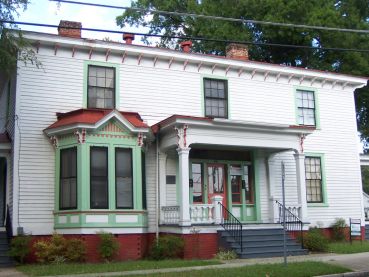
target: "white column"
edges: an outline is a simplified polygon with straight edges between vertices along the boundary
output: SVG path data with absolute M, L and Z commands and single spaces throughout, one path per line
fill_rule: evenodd
M 160 205 L 160 217 L 162 223 L 163 221 L 163 214 L 161 211 L 161 207 L 166 206 L 166 165 L 167 155 L 164 153 L 160 152 L 159 155 L 159 181 L 160 197 L 159 201 Z
M 269 215 L 270 222 L 277 222 L 278 218 L 278 209 L 276 209 L 277 206 L 275 200 L 278 200 L 275 196 L 275 179 L 274 168 L 275 163 L 274 158 L 275 155 L 270 155 L 267 160 L 268 183 L 269 187 L 269 209 L 270 217 Z
M 189 187 L 189 154 L 190 148 L 185 147 L 183 148 L 177 148 L 179 165 L 179 182 L 180 190 L 179 188 L 180 196 L 179 202 L 180 206 L 180 217 L 179 226 L 190 226 L 191 224 L 190 214 Z
M 216 224 L 220 224 L 222 219 L 222 208 L 220 204 L 222 204 L 223 197 L 219 195 L 216 195 L 211 198 L 213 206 L 214 206 L 214 223 Z
M 304 160 L 305 162 L 305 155 L 300 153 L 296 153 L 294 154 L 296 166 L 296 174 L 298 193 L 299 202 L 301 206 L 301 211 L 300 218 L 303 222 L 307 222 L 307 210 L 306 189 L 305 168 Z

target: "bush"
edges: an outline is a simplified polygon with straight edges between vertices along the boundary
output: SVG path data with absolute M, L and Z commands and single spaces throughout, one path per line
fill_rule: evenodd
M 86 246 L 83 240 L 79 239 L 65 239 L 61 234 L 54 233 L 50 239 L 46 240 L 39 240 L 34 244 L 35 252 L 38 262 L 43 263 L 55 263 L 59 264 L 65 262 L 79 262 L 84 261 L 86 252 Z
M 183 256 L 184 246 L 184 242 L 183 238 L 176 236 L 170 235 L 166 235 L 164 236 L 158 238 L 160 239 L 156 239 L 153 244 L 150 251 L 149 256 L 151 259 L 158 260 L 174 258 L 179 258 Z
M 98 252 L 100 256 L 103 260 L 107 262 L 113 260 L 114 257 L 117 253 L 120 247 L 119 243 L 112 233 L 99 232 L 98 235 L 100 239 L 100 242 L 98 246 Z
M 22 263 L 24 262 L 24 258 L 29 254 L 30 250 L 30 246 L 31 236 L 22 235 L 18 235 L 20 236 L 15 237 L 11 240 L 9 253 L 8 251 L 9 256 L 14 257 L 17 262 Z
M 239 258 L 234 250 L 228 250 L 220 249 L 216 255 L 215 258 L 219 260 L 231 260 Z
M 323 234 L 321 230 L 317 228 L 311 228 L 303 237 L 304 247 L 305 247 L 312 251 L 322 252 L 327 251 L 329 242 L 328 240 Z
M 347 225 L 344 219 L 342 218 L 337 218 L 334 223 L 330 226 L 332 229 L 332 240 L 335 241 L 343 241 L 346 239 L 345 232 L 345 227 L 347 227 Z

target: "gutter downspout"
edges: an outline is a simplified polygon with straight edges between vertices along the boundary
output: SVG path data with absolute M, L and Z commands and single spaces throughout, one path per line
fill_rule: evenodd
M 159 214 L 160 210 L 159 199 L 159 160 L 159 133 L 157 133 L 156 138 L 156 184 L 155 182 L 156 188 L 156 196 L 155 200 L 156 206 L 156 213 L 155 217 L 156 225 L 156 238 L 158 243 L 159 233 Z

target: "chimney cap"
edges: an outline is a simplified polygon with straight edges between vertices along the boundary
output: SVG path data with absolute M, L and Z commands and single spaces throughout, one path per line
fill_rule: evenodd
M 124 33 L 123 35 L 123 39 L 126 43 L 127 44 L 132 44 L 133 39 L 134 41 L 135 35 L 132 33 Z
M 190 50 L 192 46 L 192 41 L 182 41 L 180 44 L 181 47 L 184 53 L 185 51 L 186 53 L 190 52 Z

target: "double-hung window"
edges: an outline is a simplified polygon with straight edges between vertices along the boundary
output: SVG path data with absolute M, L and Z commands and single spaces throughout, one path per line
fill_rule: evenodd
M 60 209 L 77 209 L 77 150 L 76 146 L 71 148 L 68 148 L 60 150 L 60 196 L 59 205 Z
M 91 147 L 90 150 L 90 204 L 91 208 L 96 209 L 109 209 L 108 200 L 108 147 Z
M 306 186 L 307 202 L 310 203 L 323 203 L 323 199 L 322 176 L 322 171 L 321 158 L 319 157 L 310 157 L 306 156 L 305 159 L 305 166 Z
M 128 148 L 115 148 L 115 167 L 116 189 L 116 208 L 120 208 L 133 209 L 133 185 L 132 162 L 132 150 Z
M 316 106 L 314 94 L 314 91 L 302 90 L 297 90 L 296 93 L 298 124 L 300 125 L 304 125 L 315 126 L 316 124 Z
M 227 80 L 222 80 L 205 78 L 204 81 L 205 112 L 205 116 L 216 118 L 228 118 L 228 106 L 227 108 L 228 97 Z
M 193 202 L 196 203 L 202 203 L 203 201 L 203 192 L 202 187 L 203 187 L 202 168 L 202 164 L 200 163 L 193 163 L 192 166 L 192 171 L 193 191 Z
M 101 66 L 89 65 L 88 68 L 88 93 L 87 91 L 88 99 L 87 104 L 89 108 L 93 108 L 114 109 L 115 105 L 115 69 L 114 67 L 105 67 Z

